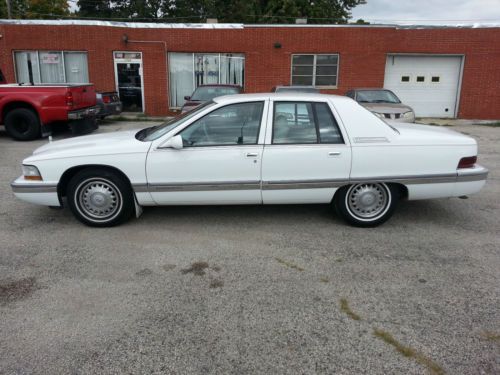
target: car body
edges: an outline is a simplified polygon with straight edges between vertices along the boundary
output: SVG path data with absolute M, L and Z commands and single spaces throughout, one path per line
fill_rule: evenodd
M 139 214 L 142 206 L 172 205 L 275 204 L 332 203 L 344 219 L 357 226 L 372 226 L 380 224 L 390 217 L 399 199 L 412 200 L 463 196 L 478 192 L 485 183 L 488 170 L 476 163 L 478 148 L 473 138 L 445 128 L 411 124 L 390 125 L 347 97 L 329 95 L 289 94 L 247 94 L 219 97 L 160 126 L 128 131 L 81 137 L 49 143 L 37 149 L 23 161 L 23 174 L 11 184 L 14 194 L 20 199 L 41 205 L 60 206 L 66 201 L 75 216 L 86 224 L 94 226 L 111 226 L 123 222 L 134 213 Z M 305 120 L 304 113 L 309 114 L 309 121 Z
M 113 115 L 117 115 L 121 114 L 122 110 L 122 104 L 118 95 L 116 91 L 110 92 L 96 92 L 96 104 L 99 108 L 99 111 L 97 115 L 99 118 L 103 119 L 108 116 Z
M 21 84 L 7 84 L 0 86 L 0 123 L 4 124 L 7 132 L 11 137 L 17 140 L 31 140 L 50 133 L 50 128 L 53 124 L 69 122 L 74 132 L 86 132 L 94 129 L 96 115 L 98 111 L 94 86 L 90 84 L 45 84 L 41 85 Z
M 276 86 L 272 88 L 271 92 L 278 93 L 287 93 L 285 92 L 294 93 L 318 93 L 321 91 L 320 90 L 313 86 L 290 86 L 282 85 L 280 86 Z
M 360 89 L 349 90 L 345 95 L 355 100 L 363 106 L 381 118 L 404 122 L 412 123 L 415 122 L 415 114 L 413 110 L 410 106 L 403 104 L 400 100 L 391 90 L 374 88 L 364 88 Z
M 205 85 L 201 85 L 197 87 L 191 96 L 184 96 L 185 102 L 181 109 L 181 114 L 189 111 L 208 101 L 209 101 L 219 96 L 239 94 L 243 91 L 242 87 L 238 85 L 222 84 L 207 84 Z

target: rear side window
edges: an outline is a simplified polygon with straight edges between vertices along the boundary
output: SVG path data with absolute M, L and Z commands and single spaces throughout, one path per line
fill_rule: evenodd
M 326 103 L 306 102 L 274 102 L 273 138 L 272 144 L 313 144 L 317 143 L 334 144 L 340 144 L 344 142 L 337 123 L 327 104 Z

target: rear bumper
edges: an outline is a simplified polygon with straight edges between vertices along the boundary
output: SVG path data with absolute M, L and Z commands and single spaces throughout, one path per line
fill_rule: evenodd
M 18 199 L 35 204 L 49 206 L 62 206 L 57 192 L 57 184 L 53 183 L 37 181 L 26 181 L 22 175 L 11 183 L 11 187 L 14 194 Z
M 78 120 L 96 116 L 99 112 L 99 107 L 97 106 L 93 106 L 95 107 L 90 107 L 78 110 L 68 112 L 68 120 Z
M 98 114 L 98 116 L 103 117 L 111 115 L 117 115 L 121 114 L 122 110 L 122 103 L 120 102 L 114 103 L 107 103 L 102 105 Z

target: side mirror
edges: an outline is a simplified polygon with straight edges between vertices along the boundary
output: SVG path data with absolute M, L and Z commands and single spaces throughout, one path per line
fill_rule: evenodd
M 184 100 L 188 101 L 189 100 L 191 99 L 191 96 L 184 96 Z
M 183 148 L 183 140 L 181 136 L 182 135 L 175 135 L 166 141 L 161 147 L 162 148 L 172 148 L 178 150 L 179 150 Z

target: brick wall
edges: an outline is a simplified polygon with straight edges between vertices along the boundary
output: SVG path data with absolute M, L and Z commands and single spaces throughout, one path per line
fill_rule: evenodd
M 115 90 L 114 76 L 113 51 L 139 51 L 143 53 L 144 91 L 146 111 L 149 115 L 169 115 L 168 100 L 168 75 L 166 52 L 230 52 L 245 54 L 245 92 L 269 91 L 273 86 L 290 83 L 291 53 L 340 53 L 338 89 L 324 91 L 335 94 L 343 94 L 351 87 L 383 87 L 386 53 L 464 54 L 465 60 L 458 113 L 460 118 L 500 119 L 500 28 L 447 28 L 399 29 L 392 27 L 248 27 L 237 29 L 195 29 L 179 28 L 151 29 L 70 25 L 15 25 L 1 24 L 0 29 L 0 66 L 9 82 L 14 82 L 13 50 L 79 50 L 88 52 L 89 75 L 97 90 Z M 129 40 L 159 41 L 166 42 L 166 51 L 164 43 L 123 43 L 122 35 L 127 33 Z M 281 43 L 282 49 L 273 48 L 275 41 Z

